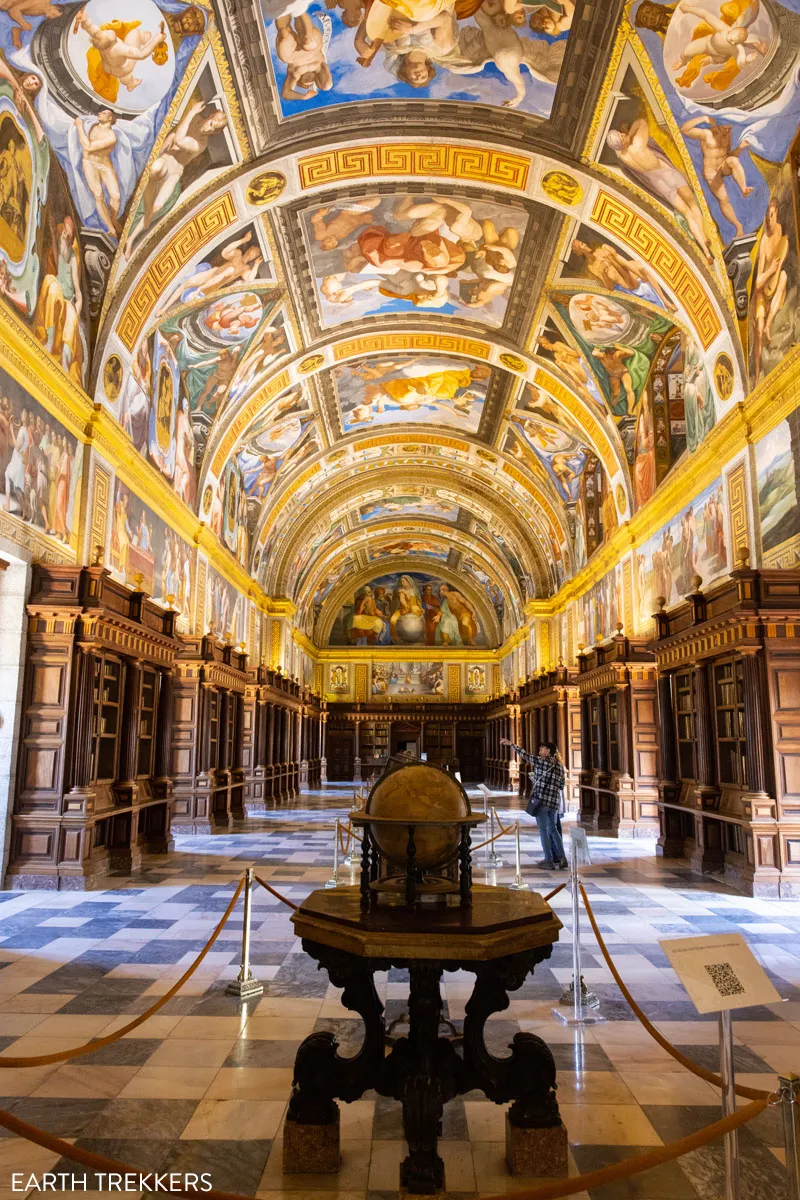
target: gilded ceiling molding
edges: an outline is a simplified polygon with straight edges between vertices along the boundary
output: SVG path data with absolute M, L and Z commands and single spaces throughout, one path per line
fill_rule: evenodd
M 212 18 L 205 36 L 197 48 L 176 92 L 168 113 L 154 142 L 148 162 L 139 178 L 136 188 L 127 208 L 127 216 L 120 238 L 120 246 L 124 245 L 150 177 L 152 166 L 159 154 L 167 137 L 173 131 L 182 103 L 190 93 L 210 56 L 226 103 L 239 160 L 227 168 L 217 172 L 211 184 L 197 187 L 188 199 L 181 198 L 165 223 L 157 222 L 141 249 L 132 259 L 126 261 L 118 252 L 114 258 L 100 315 L 100 326 L 104 324 L 107 312 L 113 303 L 118 281 L 132 269 L 136 269 L 141 252 L 150 252 L 162 239 L 169 225 L 174 225 L 183 213 L 198 202 L 203 194 L 219 191 L 220 187 L 242 172 L 242 166 L 252 155 L 251 144 L 242 115 L 237 92 L 225 54 L 220 32 Z
M 349 360 L 392 352 L 396 353 L 414 351 L 446 354 L 481 361 L 508 371 L 508 348 L 493 331 L 483 338 L 437 331 L 379 330 L 362 335 L 337 338 L 334 332 L 324 343 L 316 343 L 312 363 L 303 372 L 299 368 L 309 363 L 309 349 L 301 350 L 276 368 L 276 373 L 261 384 L 258 391 L 243 400 L 238 410 L 223 415 L 222 422 L 211 434 L 198 486 L 198 493 L 202 496 L 208 484 L 219 478 L 225 463 L 267 403 L 289 389 L 320 373 Z M 632 494 L 628 466 L 617 430 L 609 435 L 587 402 L 579 397 L 557 376 L 543 365 L 528 350 L 520 350 L 513 355 L 517 374 L 544 390 L 580 424 L 592 449 L 600 460 L 614 489 L 622 485 L 627 506 L 619 512 L 623 520 L 632 510 Z M 398 424 L 390 441 L 413 440 L 412 425 Z M 276 491 L 270 507 L 277 509 L 280 492 Z M 347 439 L 338 438 L 336 446 L 348 445 Z
M 63 372 L 55 361 L 6 308 L 0 305 L 0 365 L 86 447 L 94 447 L 114 466 L 117 477 L 190 545 L 201 545 L 215 570 L 242 593 L 260 604 L 270 602 L 260 585 L 243 569 L 189 508 L 179 499 L 166 479 L 138 452 L 114 418 L 104 407 L 98 405 Z M 41 561 L 52 561 L 50 553 Z
M 491 501 L 486 499 L 486 492 L 473 481 L 466 483 L 461 480 L 459 490 L 468 508 L 480 507 L 480 501 L 490 514 L 490 519 L 510 542 L 524 569 L 536 581 L 537 591 L 549 585 L 548 559 L 551 555 L 551 531 L 542 532 L 537 519 L 527 524 L 525 512 L 513 509 L 509 515 L 510 499 L 503 494 L 501 503 L 490 493 Z M 286 528 L 286 535 L 279 534 L 272 544 L 269 563 L 264 564 L 264 588 L 274 592 L 287 592 L 290 586 L 289 575 L 296 557 L 296 546 L 308 543 L 319 528 L 319 516 L 315 513 L 303 521 L 298 519 Z M 339 482 L 335 500 L 341 503 L 343 497 L 351 499 L 354 505 L 363 490 L 365 476 Z M 415 483 L 427 486 L 441 484 L 442 475 L 427 468 L 415 476 Z M 407 484 L 408 472 L 387 473 L 384 468 L 380 482 L 392 487 L 396 475 Z M 319 559 L 309 570 L 316 580 L 324 569 Z M 325 558 L 337 553 L 340 547 L 336 545 Z M 498 558 L 503 561 L 498 550 Z
M 530 155 L 514 153 L 507 149 L 421 141 L 417 142 L 383 142 L 375 144 L 345 146 L 298 157 L 297 167 L 301 189 L 305 190 L 364 179 L 388 177 L 420 177 L 481 184 L 523 193 L 527 188 L 533 160 Z
M 232 229 L 238 219 L 232 193 L 228 191 L 211 200 L 176 231 L 154 258 L 132 292 L 123 309 L 115 332 L 125 348 L 132 353 L 155 305 L 183 267 L 199 252 L 206 247 L 219 235 Z
M 520 594 L 518 585 L 508 565 L 497 552 L 471 534 L 451 525 L 444 529 L 436 529 L 433 524 L 419 521 L 413 525 L 408 522 L 395 521 L 393 528 L 379 528 L 371 524 L 352 531 L 326 555 L 315 560 L 312 568 L 297 598 L 298 609 L 302 611 L 316 589 L 315 583 L 333 564 L 333 555 L 337 560 L 362 548 L 379 549 L 386 544 L 390 545 L 405 538 L 422 538 L 432 546 L 447 549 L 454 548 L 479 560 L 494 583 L 500 586 L 515 608 L 521 610 L 523 599 Z M 435 573 L 443 560 L 436 560 L 410 551 L 406 557 L 418 561 L 419 569 Z M 370 567 L 383 567 L 390 574 L 400 555 L 388 555 L 384 557 L 372 557 L 367 561 Z
M 349 574 L 343 581 L 335 586 L 323 604 L 320 614 L 315 626 L 315 641 L 320 648 L 327 647 L 331 631 L 339 610 L 347 599 L 355 595 L 359 588 L 373 579 L 388 574 L 425 571 L 438 577 L 466 596 L 479 615 L 491 647 L 501 645 L 503 635 L 493 609 L 470 581 L 445 564 L 435 563 L 424 569 L 419 559 L 399 557 L 384 569 L 378 564 L 372 564 L 358 572 Z M 395 657 L 399 650 L 405 655 L 405 646 L 394 646 Z M 433 652 L 438 653 L 438 648 L 426 647 L 428 656 Z
M 284 565 L 295 549 L 309 544 L 325 527 L 343 523 L 347 534 L 366 530 L 383 531 L 384 520 L 393 532 L 405 524 L 402 515 L 354 526 L 349 524 L 361 504 L 374 502 L 377 494 L 389 502 L 393 496 L 420 490 L 423 494 L 452 499 L 453 505 L 470 517 L 493 523 L 501 535 L 511 541 L 513 550 L 523 562 L 527 557 L 525 548 L 530 539 L 530 529 L 521 513 L 515 511 L 511 519 L 504 510 L 506 502 L 501 505 L 485 498 L 483 491 L 475 486 L 451 490 L 442 486 L 442 479 L 429 468 L 420 470 L 409 484 L 408 471 L 400 464 L 395 464 L 393 472 L 364 491 L 362 474 L 354 484 L 352 475 L 336 483 L 337 493 L 329 496 L 322 512 L 309 513 L 304 521 L 301 517 L 290 525 L 290 536 L 279 553 L 276 548 L 266 569 L 270 590 L 280 591 Z M 448 522 L 439 517 L 414 518 L 427 528 L 435 526 L 463 537 L 476 536 L 457 523 Z
M 602 189 L 597 194 L 591 218 L 596 227 L 612 235 L 623 236 L 626 243 L 637 255 L 657 272 L 685 309 L 704 350 L 708 350 L 722 332 L 723 326 L 701 282 L 689 266 L 684 252 L 670 244 L 653 224 L 621 202 L 620 197 Z
M 522 501 L 511 491 L 512 500 L 506 502 L 536 529 L 538 516 L 544 518 L 547 531 L 561 547 L 568 547 L 567 557 L 571 559 L 571 542 L 560 503 L 551 501 L 541 487 L 520 472 L 510 476 L 518 483 L 534 506 L 533 512 L 516 508 Z M 389 468 L 385 460 L 373 459 L 362 463 L 343 461 L 340 470 L 348 471 L 349 487 L 353 496 L 364 489 L 365 476 L 379 470 L 385 484 L 409 480 L 409 468 L 396 460 Z M 278 518 L 292 497 L 284 496 L 280 505 L 265 513 L 253 539 L 253 551 L 264 546 L 278 526 Z M 474 489 L 479 503 L 490 508 L 489 498 L 493 496 L 493 490 L 508 480 L 489 474 L 485 481 L 481 476 L 488 471 L 488 465 L 471 462 L 467 465 L 474 470 L 473 480 L 481 479 L 481 486 Z M 423 482 L 442 485 L 441 471 L 464 471 L 449 460 L 444 458 L 441 465 L 421 468 L 414 465 L 414 482 L 419 485 Z M 423 444 L 455 448 L 466 454 L 483 447 L 466 441 L 434 435 L 425 435 Z M 359 451 L 372 447 L 395 446 L 398 440 L 396 436 L 389 435 L 379 438 L 368 438 L 352 444 Z M 321 472 L 319 463 L 302 472 L 295 482 L 297 491 Z M 325 480 L 325 494 L 339 484 L 333 475 Z M 458 488 L 466 495 L 470 494 L 470 486 L 462 476 Z M 507 465 L 499 452 L 493 451 L 490 457 Z M 314 500 L 318 505 L 324 493 L 315 489 Z M 320 508 L 315 508 L 313 523 L 319 520 Z M 292 514 L 291 521 L 293 530 L 298 517 Z M 278 552 L 276 543 L 271 550 L 271 556 Z M 342 503 L 338 492 L 335 503 Z M 398 479 L 391 467 L 397 467 Z
M 723 261 L 723 247 L 716 222 L 709 209 L 692 161 L 660 82 L 641 41 L 624 14 L 618 28 L 614 46 L 581 158 L 588 166 L 618 183 L 621 175 L 597 160 L 607 118 L 607 110 L 616 88 L 617 80 L 629 64 L 644 79 L 661 124 L 668 130 L 689 181 L 695 185 L 694 192 L 704 218 L 704 223 L 713 248 L 717 285 L 731 316 L 735 320 L 734 299 L 724 270 L 719 266 Z M 676 231 L 684 233 L 673 214 L 655 205 L 651 196 L 631 180 L 626 179 L 623 184 L 639 201 L 645 211 L 655 211 Z M 693 243 L 682 237 L 682 244 L 687 246 L 695 260 L 700 261 L 699 252 Z
M 546 155 L 515 153 L 514 158 L 526 158 L 529 168 L 523 189 L 519 184 L 519 172 L 491 167 L 491 178 L 480 182 L 501 194 L 523 197 L 575 217 L 639 257 L 642 253 L 640 243 L 650 247 L 654 271 L 666 269 L 671 273 L 662 280 L 669 290 L 677 281 L 681 289 L 679 300 L 694 305 L 685 315 L 694 326 L 693 312 L 700 318 L 699 338 L 706 344 L 713 323 L 696 297 L 713 287 L 715 298 L 707 300 L 719 329 L 717 351 L 726 348 L 740 367 L 732 399 L 739 399 L 744 394 L 741 381 L 741 356 L 738 338 L 732 337 L 733 321 L 725 302 L 718 299 L 714 282 L 697 273 L 684 242 L 656 223 L 656 217 L 620 181 L 595 167 L 580 167 Z M 325 156 L 348 154 L 348 174 L 339 181 L 348 185 L 353 182 L 422 179 L 441 184 L 441 176 L 425 172 L 439 155 L 462 154 L 465 162 L 481 162 L 487 148 L 466 142 L 420 142 L 421 153 L 408 160 L 408 170 L 392 165 L 394 148 L 408 146 L 405 142 L 386 139 L 380 143 L 356 142 L 326 148 Z M 167 283 L 195 253 L 213 241 L 213 233 L 197 244 L 198 232 L 195 222 L 214 210 L 214 199 L 205 199 L 203 208 L 176 231 L 169 243 L 177 266 L 170 272 L 161 250 L 141 277 L 125 304 L 117 333 L 130 350 L 131 328 L 141 332 L 164 285 L 159 282 L 163 274 Z M 302 196 L 331 185 L 330 172 L 324 175 L 326 183 L 303 186 L 300 164 L 319 155 L 293 153 L 262 161 L 242 172 L 240 187 L 246 189 L 247 182 L 269 167 L 287 177 L 287 186 L 271 207 L 281 208 Z M 254 210 L 248 207 L 238 218 L 233 213 L 217 232 L 227 232 L 253 218 Z M 98 344 L 101 348 L 109 333 L 107 320 L 100 330 Z M 621 217 L 625 208 L 636 214 L 642 223 Z M 581 196 L 563 185 L 565 177 L 578 187 Z M 596 211 L 602 225 L 595 215 L 599 191 L 608 197 Z M 383 174 L 369 173 L 377 162 Z M 187 237 L 193 249 L 188 253 L 183 250 Z M 614 196 L 618 210 L 611 221 Z M 675 266 L 676 255 L 683 262 L 680 270 Z M 306 355 L 318 346 L 305 346 Z M 553 186 L 554 176 L 563 182 Z

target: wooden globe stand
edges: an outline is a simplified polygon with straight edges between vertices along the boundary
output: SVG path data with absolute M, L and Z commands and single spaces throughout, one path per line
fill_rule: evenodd
M 362 827 L 360 889 L 362 910 L 367 911 L 381 899 L 389 903 L 402 902 L 408 907 L 431 902 L 448 903 L 450 896 L 459 896 L 461 907 L 471 907 L 472 901 L 471 830 L 486 820 L 484 813 L 448 819 L 417 819 L 412 821 L 402 818 L 376 816 L 369 813 L 358 813 L 351 817 L 352 825 Z M 418 834 L 424 830 L 450 831 L 458 849 L 443 861 L 421 866 L 418 859 Z M 377 839 L 383 829 L 406 831 L 405 862 L 388 859 L 381 851 Z M 435 873 L 448 867 L 454 867 L 453 877 Z

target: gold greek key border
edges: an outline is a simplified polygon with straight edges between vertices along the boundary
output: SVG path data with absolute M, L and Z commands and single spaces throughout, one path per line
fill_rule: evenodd
M 449 336 L 439 333 L 422 334 L 414 333 L 387 333 L 367 335 L 336 344 L 333 348 L 333 359 L 335 363 L 362 355 L 391 351 L 416 350 L 444 353 L 449 352 L 487 361 L 491 352 L 491 347 L 488 343 L 461 336 Z
M 366 702 L 368 698 L 369 668 L 366 663 L 355 663 L 355 698 L 356 702 Z
M 277 395 L 290 386 L 290 376 L 288 371 L 284 370 L 274 377 L 246 403 L 229 426 L 215 452 L 211 469 L 214 474 L 218 475 L 230 453 L 234 448 L 239 438 L 259 412 L 264 407 Z
M 549 392 L 579 423 L 593 440 L 605 469 L 611 479 L 617 471 L 609 472 L 610 466 L 621 456 L 624 461 L 624 452 L 620 449 L 620 456 L 615 455 L 605 431 L 586 406 L 581 406 L 571 391 L 552 375 L 537 367 L 533 381 L 535 385 Z
M 657 228 L 623 203 L 619 197 L 605 191 L 601 187 L 596 197 L 590 220 L 622 242 L 656 270 L 684 306 L 705 349 L 710 346 L 722 330 L 721 322 L 708 299 L 704 285 L 689 267 L 685 256 L 668 242 Z
M 111 474 L 98 464 L 95 464 L 93 482 L 91 522 L 90 531 L 90 543 L 88 549 L 90 561 L 94 555 L 96 547 L 100 547 L 105 553 L 109 506 L 111 495 Z
M 200 250 L 221 233 L 232 226 L 237 218 L 234 200 L 230 191 L 212 200 L 174 233 L 159 254 L 154 258 L 145 274 L 135 287 L 122 312 L 116 331 L 123 345 L 131 353 L 150 313 L 156 302 L 186 264 Z
M 331 150 L 299 158 L 297 162 L 301 188 L 305 189 L 368 177 L 393 176 L 402 178 L 423 176 L 485 183 L 524 193 L 527 186 L 531 167 L 530 157 L 495 149 L 458 146 L 441 143 L 392 143 L 380 145 L 363 145 Z
M 740 462 L 727 476 L 727 501 L 730 514 L 730 528 L 734 563 L 738 558 L 738 552 L 742 549 L 749 549 L 749 529 L 746 476 L 744 463 Z

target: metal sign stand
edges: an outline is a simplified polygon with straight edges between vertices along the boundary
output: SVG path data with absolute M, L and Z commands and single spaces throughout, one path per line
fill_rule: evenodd
M 557 1006 L 552 1009 L 552 1015 L 561 1023 L 570 1027 L 579 1027 L 606 1022 L 605 1018 L 598 1013 L 599 999 L 587 989 L 581 974 L 580 921 L 579 892 L 578 851 L 577 841 L 571 839 L 570 853 L 573 939 L 573 978 L 571 987 L 561 997 L 560 1004 L 572 1003 L 572 1013 L 562 1011 Z
M 519 821 L 515 821 L 515 876 L 514 881 L 508 886 L 513 890 L 528 890 L 528 884 L 522 880 L 521 867 L 520 828 Z
M 731 1010 L 719 1011 L 720 1074 L 722 1082 L 722 1113 L 724 1118 L 735 1114 L 736 1106 L 735 1077 Z M 726 1200 L 739 1200 L 740 1186 L 738 1130 L 733 1130 L 725 1135 L 724 1142 L 726 1173 Z
M 779 1076 L 780 1092 L 789 1189 L 789 1200 L 800 1200 L 800 1077 L 791 1074 L 786 1076 Z
M 324 885 L 326 889 L 330 889 L 338 887 L 339 852 L 339 818 L 338 815 L 335 819 L 333 862 L 333 869 L 331 877 Z

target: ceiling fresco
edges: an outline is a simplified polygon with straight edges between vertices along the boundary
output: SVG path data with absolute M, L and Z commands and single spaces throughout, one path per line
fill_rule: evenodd
M 601 7 L 580 0 L 139 0 L 65 0 L 57 6 L 22 0 L 0 8 L 0 304 L 44 354 L 113 418 L 149 486 L 167 488 L 267 595 L 293 602 L 300 627 L 322 645 L 372 644 L 494 646 L 517 627 L 529 603 L 556 593 L 651 499 L 676 464 L 699 452 L 708 434 L 800 339 L 800 277 L 796 221 L 800 0 L 613 0 Z M 417 632 L 420 642 L 396 635 L 395 600 Z

